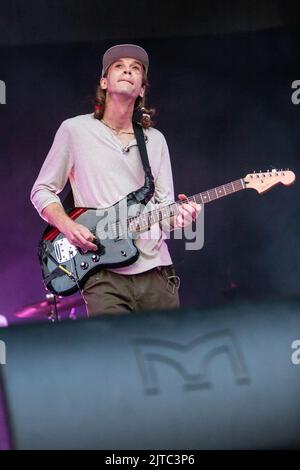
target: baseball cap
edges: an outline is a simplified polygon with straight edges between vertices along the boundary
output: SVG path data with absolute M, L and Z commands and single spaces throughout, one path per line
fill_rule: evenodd
M 102 76 L 104 76 L 105 72 L 111 64 L 121 58 L 129 57 L 137 60 L 141 62 L 145 68 L 147 74 L 149 63 L 149 58 L 147 52 L 141 47 L 137 45 L 131 44 L 120 44 L 114 46 L 110 48 L 105 52 L 103 56 L 102 71 Z

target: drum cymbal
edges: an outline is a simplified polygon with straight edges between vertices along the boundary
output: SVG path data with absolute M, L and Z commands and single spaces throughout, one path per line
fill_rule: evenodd
M 19 309 L 15 312 L 15 316 L 19 318 L 32 318 L 38 316 L 49 316 L 52 312 L 54 307 L 54 303 L 56 299 L 56 306 L 58 314 L 64 311 L 80 306 L 84 305 L 84 300 L 81 296 L 59 297 L 52 294 L 47 294 L 46 299 L 36 303 L 24 306 Z

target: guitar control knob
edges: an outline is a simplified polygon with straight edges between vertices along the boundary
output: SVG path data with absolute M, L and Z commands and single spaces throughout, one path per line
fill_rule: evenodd
M 101 257 L 97 254 L 93 254 L 91 258 L 93 262 L 98 262 L 100 258 Z
M 87 262 L 81 262 L 80 265 L 83 270 L 89 269 L 88 268 L 89 266 Z
M 122 250 L 121 251 L 122 256 L 126 257 L 127 255 L 126 251 Z

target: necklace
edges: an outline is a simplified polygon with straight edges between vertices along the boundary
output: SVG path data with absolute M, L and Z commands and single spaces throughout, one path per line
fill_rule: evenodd
M 106 122 L 102 119 L 101 118 L 101 122 L 106 126 L 116 133 L 117 135 L 122 134 L 128 134 L 133 135 L 134 133 L 135 132 L 130 132 L 116 129 L 111 126 Z

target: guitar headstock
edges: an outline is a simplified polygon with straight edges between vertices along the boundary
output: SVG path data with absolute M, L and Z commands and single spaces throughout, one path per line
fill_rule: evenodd
M 278 183 L 281 183 L 287 186 L 291 185 L 295 180 L 295 175 L 292 171 L 286 170 L 268 170 L 267 172 L 263 172 L 248 174 L 244 179 L 245 185 L 247 189 L 250 188 L 254 189 L 260 193 L 266 192 L 268 190 Z

